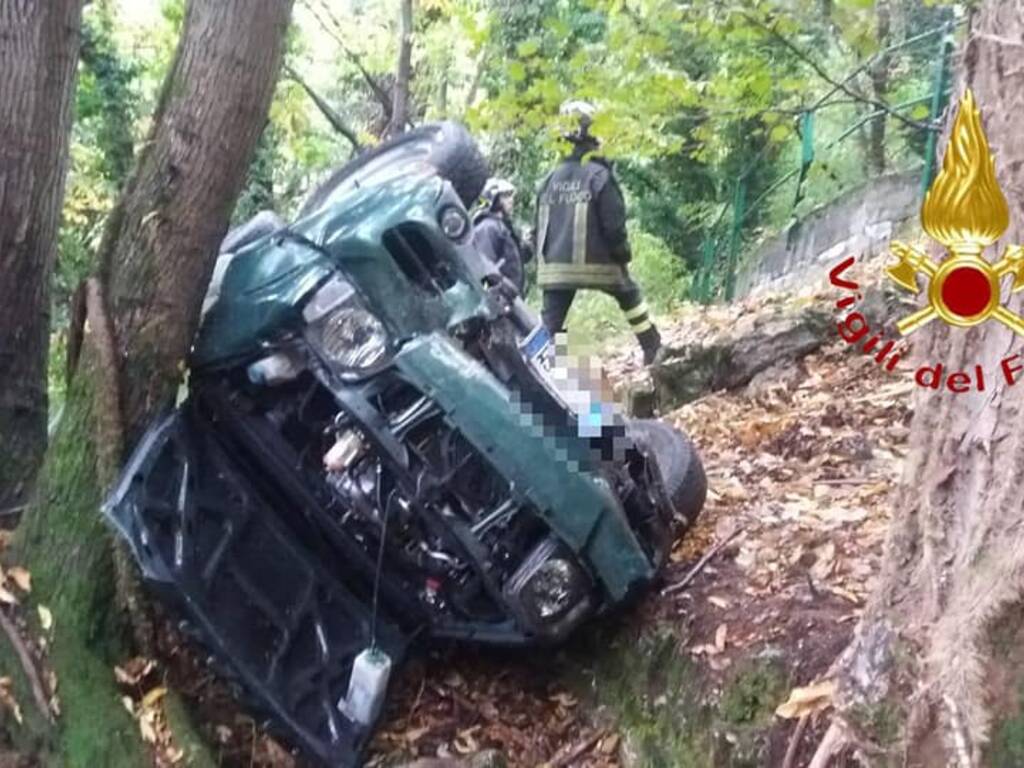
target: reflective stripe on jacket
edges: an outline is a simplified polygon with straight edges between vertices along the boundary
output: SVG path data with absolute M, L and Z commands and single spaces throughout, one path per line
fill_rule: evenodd
M 626 229 L 625 204 L 609 165 L 598 158 L 582 163 L 580 151 L 562 162 L 543 182 L 538 196 L 537 217 L 537 251 L 539 255 L 538 282 L 542 288 L 606 288 L 621 285 L 626 276 L 622 266 L 629 261 L 630 254 Z

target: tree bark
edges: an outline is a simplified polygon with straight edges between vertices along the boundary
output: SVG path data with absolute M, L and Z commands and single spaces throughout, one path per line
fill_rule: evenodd
M 96 510 L 125 454 L 157 411 L 173 401 L 215 256 L 266 118 L 280 66 L 292 0 L 190 0 L 178 49 L 164 86 L 150 136 L 112 216 L 100 250 L 100 276 L 90 284 L 82 353 L 68 391 L 64 415 L 45 460 L 36 501 L 13 543 L 13 555 L 31 569 L 34 583 L 33 598 L 51 608 L 57 623 L 49 658 L 60 682 L 63 713 L 54 749 L 62 766 L 133 766 L 149 764 L 137 730 L 120 704 L 111 666 L 132 652 L 126 645 L 129 605 L 115 591 L 118 558 Z
M 399 50 L 393 96 L 393 104 L 391 120 L 388 130 L 388 135 L 396 135 L 404 131 L 409 120 L 409 98 L 411 74 L 411 59 L 413 39 L 413 0 L 401 0 L 399 34 Z
M 227 229 L 231 210 L 244 183 L 246 170 L 266 118 L 281 63 L 283 39 L 292 0 L 191 0 L 185 22 L 185 32 L 163 90 L 149 141 L 101 244 L 101 269 L 122 363 L 124 421 L 129 444 L 157 409 L 173 397 L 198 320 L 199 310 L 219 244 Z
M 50 323 L 50 281 L 56 254 L 56 240 L 66 175 L 76 68 L 80 44 L 82 0 L 53 0 L 27 3 L 17 0 L 0 0 L 0 372 L 0 504 L 0 510 L 22 506 L 45 451 L 47 418 L 47 366 Z
M 994 724 L 1018 709 L 1017 691 L 1024 678 L 1019 649 L 1024 637 L 1024 432 L 1019 428 L 1024 411 L 1024 382 L 1012 387 L 1003 376 L 1001 361 L 1019 352 L 1021 340 L 999 323 L 991 321 L 967 330 L 933 322 L 914 337 L 915 365 L 942 363 L 947 373 L 981 366 L 987 378 L 985 390 L 960 394 L 923 388 L 916 389 L 910 445 L 879 584 L 857 629 L 854 642 L 839 661 L 839 712 L 854 738 L 903 756 L 906 766 L 956 765 L 962 768 L 979 765 Z M 1024 1 L 986 0 L 973 15 L 962 56 L 957 95 L 971 87 L 981 109 L 1000 184 L 1010 205 L 1010 228 L 985 257 L 993 261 L 1007 244 L 1024 242 L 1024 140 L 1017 122 L 1024 105 L 1024 91 L 1006 85 L 1024 71 Z M 1022 293 L 1003 303 L 1016 313 L 1023 311 Z

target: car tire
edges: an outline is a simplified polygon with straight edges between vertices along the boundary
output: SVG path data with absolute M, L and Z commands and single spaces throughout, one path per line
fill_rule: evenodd
M 476 203 L 489 175 L 489 167 L 476 143 L 466 128 L 458 123 L 447 121 L 419 126 L 365 151 L 335 171 L 309 195 L 299 211 L 299 218 L 312 214 L 324 205 L 328 199 L 348 189 L 354 189 L 377 180 L 396 178 L 415 168 L 428 167 L 451 184 L 464 205 L 468 208 Z
M 675 520 L 680 532 L 692 526 L 696 521 L 704 505 L 707 491 L 707 481 L 701 460 L 692 442 L 685 434 L 664 422 L 644 419 L 631 422 L 630 429 L 635 439 L 648 450 L 657 463 L 665 485 L 666 493 L 674 509 Z

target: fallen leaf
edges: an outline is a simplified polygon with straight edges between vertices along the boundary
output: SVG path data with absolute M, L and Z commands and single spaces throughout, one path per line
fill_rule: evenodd
M 728 629 L 728 625 L 723 622 L 717 629 L 715 633 L 715 639 L 714 644 L 719 653 L 724 652 L 726 645 Z
M 16 605 L 20 603 L 11 592 L 1 585 L 0 586 L 0 603 L 11 605 Z
M 24 568 L 20 566 L 14 566 L 7 571 L 7 575 L 11 578 L 21 591 L 27 593 L 31 592 L 31 574 Z
M 138 721 L 141 735 L 144 741 L 151 744 L 157 743 L 157 734 L 154 725 L 155 712 L 143 712 Z
M 49 608 L 41 604 L 37 606 L 37 611 L 42 629 L 47 632 L 53 627 L 53 618 L 52 613 Z
M 716 607 L 724 610 L 728 608 L 730 604 L 726 599 L 716 596 L 712 595 L 707 598 L 708 602 Z
M 779 705 L 775 712 L 777 716 L 788 719 L 794 719 L 820 711 L 830 706 L 835 692 L 836 684 L 834 680 L 827 680 L 809 686 L 792 689 L 787 701 Z
M 566 708 L 570 708 L 574 707 L 578 704 L 578 700 L 570 694 L 564 692 L 560 692 L 549 697 L 549 700 Z
M 605 755 L 611 755 L 617 752 L 620 740 L 618 734 L 612 734 L 601 740 L 598 748 L 601 753 Z
M 14 718 L 19 725 L 23 724 L 23 716 L 19 705 L 10 690 L 12 683 L 11 677 L 5 677 L 0 678 L 0 704 L 11 713 Z
M 159 686 L 146 693 L 142 700 L 142 706 L 147 709 L 151 708 L 167 694 L 167 688 L 163 686 Z
M 474 733 L 480 729 L 479 725 L 458 732 L 453 742 L 454 749 L 460 754 L 467 755 L 479 751 L 479 745 L 474 737 Z

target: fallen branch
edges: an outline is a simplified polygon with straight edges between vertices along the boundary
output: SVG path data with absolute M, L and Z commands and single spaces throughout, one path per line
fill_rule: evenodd
M 35 705 L 46 721 L 52 724 L 54 722 L 44 687 L 29 651 L 14 624 L 4 611 L 0 609 L 0 625 L 15 651 L 25 675 L 29 682 Z
M 797 753 L 810 716 L 809 713 L 801 716 L 790 739 L 789 743 L 781 768 L 793 768 Z
M 842 729 L 837 722 L 833 721 L 819 745 L 807 768 L 827 768 L 832 758 L 846 746 L 846 738 Z
M 700 573 L 717 554 L 743 531 L 743 527 L 737 527 L 724 539 L 716 544 L 704 554 L 694 567 L 678 582 L 667 587 L 662 590 L 661 595 L 665 596 L 677 593 L 686 587 L 693 579 L 696 575 Z

